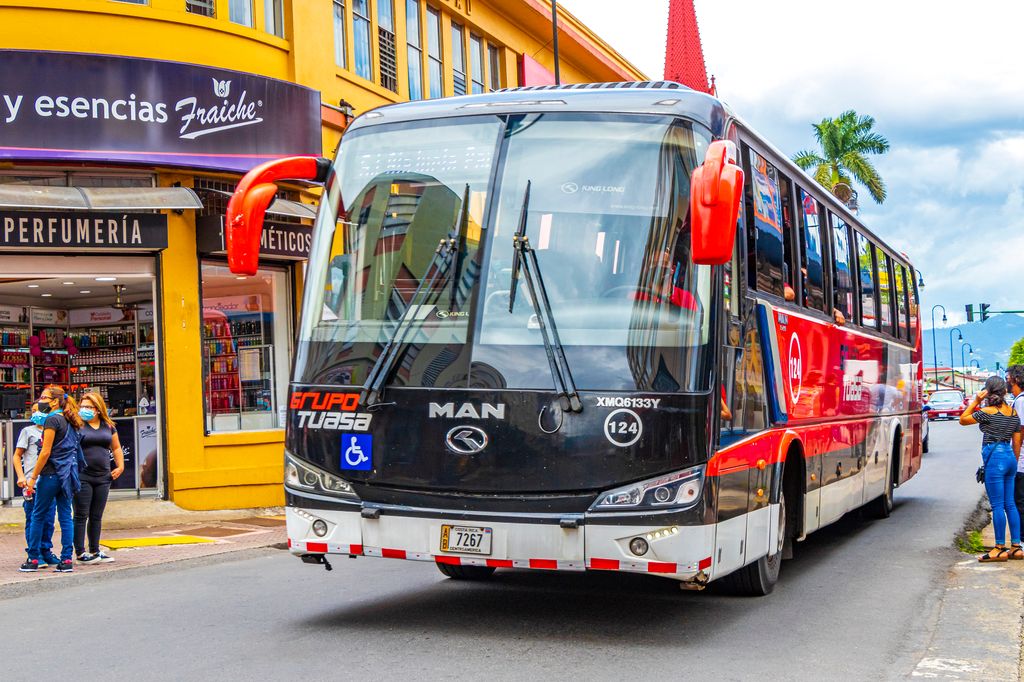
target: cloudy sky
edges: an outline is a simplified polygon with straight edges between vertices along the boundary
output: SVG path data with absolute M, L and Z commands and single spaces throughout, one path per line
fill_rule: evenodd
M 695 0 L 708 72 L 716 75 L 720 98 L 788 155 L 815 144 L 811 123 L 851 108 L 876 118 L 876 129 L 890 140 L 890 152 L 875 162 L 888 187 L 889 199 L 878 207 L 860 187 L 861 219 L 880 236 L 909 255 L 924 277 L 925 326 L 932 304 L 941 303 L 949 310 L 951 323 L 964 320 L 964 303 L 990 302 L 993 309 L 1024 309 L 1024 289 L 1009 280 L 1024 281 L 1024 54 L 1020 31 L 1024 24 L 1024 2 L 979 0 L 968 4 L 943 0 L 905 2 L 862 0 L 855 5 L 792 0 L 782 3 L 711 0 Z M 662 77 L 668 0 L 631 0 L 628 12 L 620 0 L 558 0 L 649 76 Z

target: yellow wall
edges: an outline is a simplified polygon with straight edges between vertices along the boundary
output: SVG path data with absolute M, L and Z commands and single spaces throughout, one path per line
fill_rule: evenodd
M 105 0 L 0 0 L 1 48 L 98 53 L 186 62 L 253 73 L 296 82 L 321 91 L 323 103 L 335 105 L 345 98 L 358 113 L 408 98 L 405 0 L 394 0 L 398 92 L 390 91 L 334 64 L 333 0 L 283 0 L 285 38 L 264 32 L 263 0 L 253 1 L 254 29 L 229 22 L 229 0 L 216 0 L 216 19 L 185 13 L 185 0 L 150 0 L 147 6 Z M 161 376 L 165 389 L 163 404 L 169 496 L 178 504 L 191 510 L 283 505 L 283 430 L 204 435 L 204 422 L 199 275 L 194 217 L 168 214 L 169 246 L 161 255 L 163 332 Z M 426 5 L 442 10 L 441 34 L 445 64 L 444 95 L 452 95 L 451 21 L 464 26 L 466 62 L 470 65 L 469 36 L 471 32 L 500 48 L 502 86 L 517 86 L 517 54 L 526 53 L 551 70 L 554 62 L 550 47 L 550 5 L 544 0 L 421 0 L 422 47 L 426 54 Z M 562 79 L 565 83 L 641 79 L 645 76 L 609 48 L 569 14 L 562 12 L 560 21 L 567 31 L 560 39 Z M 160 185 L 193 185 L 193 172 L 157 168 Z M 347 64 L 354 64 L 351 0 L 346 0 Z M 379 78 L 377 19 L 373 14 L 370 34 L 374 75 Z M 338 128 L 323 126 L 324 154 L 332 154 L 340 135 Z

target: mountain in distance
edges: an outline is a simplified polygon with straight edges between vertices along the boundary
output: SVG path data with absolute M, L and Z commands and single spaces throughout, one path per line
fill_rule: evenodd
M 1006 367 L 1012 345 L 1024 336 L 1024 317 L 1014 314 L 999 314 L 991 316 L 985 323 L 977 322 L 955 325 L 961 332 L 965 341 L 970 344 L 974 351 L 974 355 L 964 352 L 964 362 L 971 365 L 971 359 L 977 359 L 983 369 L 995 370 L 995 364 L 998 360 L 1002 368 Z M 937 364 L 941 367 L 948 367 L 950 363 L 950 331 L 954 325 L 936 328 Z M 922 347 L 925 368 L 935 366 L 933 359 L 932 330 L 926 329 L 923 334 Z M 961 349 L 955 332 L 953 332 L 953 342 L 954 366 L 961 366 Z

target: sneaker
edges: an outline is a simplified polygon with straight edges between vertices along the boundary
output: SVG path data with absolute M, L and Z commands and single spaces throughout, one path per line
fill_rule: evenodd
M 29 559 L 22 564 L 19 569 L 20 572 L 35 572 L 39 570 L 39 561 Z
M 79 564 L 83 564 L 96 563 L 99 559 L 98 555 L 84 552 L 78 555 L 77 560 Z
M 54 567 L 60 564 L 61 562 L 60 558 L 54 554 L 51 553 L 42 560 L 40 560 L 40 568 L 44 568 L 45 565 L 54 566 Z
M 111 563 L 116 561 L 114 558 L 107 555 L 104 552 L 100 551 L 94 555 L 96 561 L 103 563 Z
M 58 572 L 73 572 L 73 564 L 71 560 L 66 560 L 57 565 L 55 570 Z

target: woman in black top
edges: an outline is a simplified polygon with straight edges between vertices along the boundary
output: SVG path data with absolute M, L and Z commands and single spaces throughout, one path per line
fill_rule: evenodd
M 124 469 L 123 452 L 114 423 L 108 414 L 105 402 L 99 393 L 91 392 L 82 397 L 79 414 L 84 424 L 79 430 L 86 466 L 80 471 L 81 489 L 75 496 L 74 535 L 74 544 L 78 562 L 82 564 L 114 562 L 114 559 L 100 551 L 100 540 L 102 517 L 112 482 L 120 476 Z M 87 553 L 85 546 L 86 537 L 89 544 Z M 112 454 L 114 466 L 110 466 Z
M 1014 498 L 1015 475 L 1021 446 L 1021 418 L 1005 400 L 1006 384 L 1002 377 L 992 376 L 986 380 L 985 389 L 977 394 L 958 420 L 963 425 L 978 424 L 983 434 L 982 451 L 986 490 L 992 506 L 996 545 L 991 551 L 979 557 L 980 562 L 1005 561 L 1009 559 L 1024 560 L 1024 550 L 1021 546 L 1021 522 Z M 1006 524 L 1010 525 L 1011 547 L 1005 545 Z

